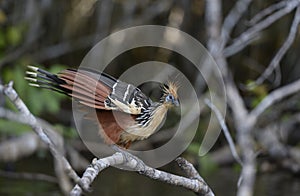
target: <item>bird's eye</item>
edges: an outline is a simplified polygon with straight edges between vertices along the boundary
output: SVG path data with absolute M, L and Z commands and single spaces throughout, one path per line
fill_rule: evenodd
M 173 96 L 169 94 L 168 96 L 167 94 L 166 101 L 170 101 L 174 99 Z

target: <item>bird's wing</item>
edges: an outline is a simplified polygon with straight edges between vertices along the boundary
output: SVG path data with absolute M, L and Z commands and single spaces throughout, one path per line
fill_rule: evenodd
M 67 69 L 62 71 L 56 75 L 35 67 L 30 66 L 31 71 L 26 73 L 30 76 L 26 78 L 31 81 L 31 85 L 51 89 L 68 95 L 74 98 L 83 105 L 93 108 L 103 110 L 115 110 L 124 112 L 129 114 L 136 115 L 140 114 L 143 109 L 147 109 L 152 103 L 151 99 L 141 92 L 141 90 L 133 85 L 120 81 L 105 73 L 99 73 L 93 70 L 79 69 L 81 70 Z

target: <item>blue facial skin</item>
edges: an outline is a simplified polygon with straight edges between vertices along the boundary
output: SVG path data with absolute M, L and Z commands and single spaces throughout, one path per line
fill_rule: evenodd
M 168 94 L 165 99 L 165 101 L 170 103 L 176 106 L 179 106 L 179 100 L 175 99 L 173 95 L 169 94 Z

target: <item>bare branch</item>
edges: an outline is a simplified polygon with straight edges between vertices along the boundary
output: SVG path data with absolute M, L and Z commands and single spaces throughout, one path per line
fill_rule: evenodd
M 7 162 L 11 161 L 15 161 L 32 154 L 38 149 L 41 149 L 41 147 L 39 139 L 36 135 L 35 133 L 29 132 L 28 132 L 16 138 L 13 138 L 7 141 L 2 141 L 0 144 L 0 161 Z
M 7 178 L 19 179 L 30 180 L 35 180 L 48 182 L 53 183 L 57 183 L 57 178 L 45 174 L 37 173 L 31 173 L 23 172 L 19 173 L 6 171 L 1 171 L 0 169 L 0 176 Z
M 181 157 L 179 157 L 175 160 L 179 166 L 186 174 L 190 179 L 196 179 L 200 181 L 204 184 L 206 185 L 206 189 L 202 189 L 204 190 L 200 193 L 203 195 L 210 196 L 208 195 L 213 196 L 214 194 L 212 190 L 210 188 L 206 183 L 204 180 L 199 174 L 193 165 L 185 159 Z
M 81 179 L 82 186 L 87 190 L 88 190 L 91 184 L 99 173 L 106 168 L 110 166 L 121 165 L 129 168 L 134 171 L 138 172 L 139 174 L 144 175 L 150 178 L 171 184 L 171 185 L 180 186 L 193 191 L 201 195 L 206 196 L 212 196 L 214 195 L 211 190 L 205 182 L 199 179 L 203 179 L 201 177 L 198 179 L 192 179 L 187 178 L 172 174 L 152 168 L 144 164 L 144 162 L 135 156 L 127 152 L 121 150 L 110 156 L 105 158 L 99 159 L 94 159 L 91 164 L 86 170 L 83 175 Z M 82 190 L 77 184 L 72 190 L 70 195 L 75 196 L 82 195 Z
M 231 108 L 232 108 L 235 126 L 237 130 L 237 141 L 241 149 L 241 152 L 243 156 L 243 166 L 240 179 L 244 179 L 243 180 L 239 187 L 237 195 L 240 196 L 251 196 L 253 193 L 253 189 L 255 180 L 255 176 L 256 172 L 255 167 L 256 163 L 255 159 L 254 146 L 252 140 L 253 138 L 251 132 L 254 126 L 252 118 L 248 118 L 248 112 L 246 108 L 243 100 L 235 84 L 232 76 L 228 69 L 227 61 L 224 55 L 224 51 L 222 47 L 220 47 L 221 38 L 220 31 L 217 30 L 220 28 L 219 24 L 221 12 L 219 13 L 211 12 L 216 10 L 212 7 L 221 7 L 221 2 L 217 0 L 212 1 L 208 0 L 206 2 L 206 12 L 210 12 L 209 16 L 216 19 L 212 19 L 206 16 L 206 19 L 211 22 L 215 22 L 215 24 L 211 24 L 211 26 L 216 28 L 215 32 L 218 32 L 220 33 L 218 34 L 212 37 L 210 29 L 208 29 L 208 35 L 210 36 L 210 40 L 208 41 L 211 54 L 214 58 L 218 66 L 220 67 L 225 80 L 226 90 L 229 104 Z
M 268 78 L 273 71 L 279 64 L 283 57 L 291 46 L 295 39 L 297 33 L 300 20 L 300 7 L 298 7 L 296 11 L 294 19 L 290 29 L 290 32 L 287 38 L 284 43 L 278 51 L 274 57 L 271 61 L 267 68 L 260 77 L 256 80 L 256 84 L 258 85 L 264 82 L 265 79 Z
M 151 3 L 152 4 L 146 6 L 142 13 L 138 17 L 134 17 L 132 21 L 129 22 L 132 24 L 137 25 L 146 24 L 144 23 L 154 18 L 160 14 L 171 8 L 174 2 L 175 1 L 171 0 L 169 1 L 155 1 Z M 127 20 L 123 20 L 118 23 L 115 25 L 114 26 L 119 28 L 122 27 L 126 26 L 129 24 L 128 19 Z
M 277 10 L 278 10 L 286 6 L 289 2 L 287 1 L 280 1 L 280 2 L 273 4 L 261 11 L 252 18 L 248 23 L 250 26 L 254 25 L 264 18 Z
M 288 2 L 288 3 L 285 7 L 279 10 L 262 21 L 250 28 L 239 36 L 238 38 L 234 39 L 233 43 L 229 46 L 224 49 L 224 53 L 225 57 L 228 57 L 233 55 L 240 51 L 247 46 L 252 42 L 259 32 L 266 28 L 285 15 L 289 13 L 299 5 L 300 1 L 298 0 L 292 0 Z
M 32 115 L 24 103 L 19 97 L 15 90 L 13 88 L 13 82 L 10 82 L 7 86 L 0 85 L 0 92 L 3 92 L 10 100 L 15 106 L 21 114 L 26 122 L 26 124 L 30 125 L 42 141 L 49 147 L 50 151 L 57 160 L 61 161 L 62 165 L 63 163 L 63 168 L 67 173 L 75 182 L 79 182 L 80 179 L 72 168 L 70 164 L 67 160 L 62 154 L 53 142 L 44 131 L 42 127 L 35 117 Z
M 213 110 L 216 115 L 221 127 L 222 127 L 223 132 L 226 138 L 228 143 L 233 156 L 238 163 L 242 166 L 243 166 L 243 164 L 240 157 L 239 156 L 236 150 L 234 142 L 227 127 L 225 123 L 225 121 L 222 116 L 220 112 L 215 105 L 214 105 L 209 101 L 211 100 L 205 99 L 205 103 Z
M 257 106 L 251 111 L 250 116 L 255 119 L 257 119 L 265 110 L 278 101 L 284 98 L 300 91 L 300 79 L 297 80 L 287 85 L 277 89 L 273 91 L 261 101 L 259 105 Z
M 248 8 L 249 4 L 253 1 L 251 0 L 238 0 L 235 5 L 231 10 L 227 16 L 224 20 L 221 32 L 221 34 L 223 45 L 222 47 L 224 47 L 227 42 L 229 38 L 230 34 L 237 23 L 241 17 L 245 12 Z
M 271 124 L 266 127 L 262 129 L 259 129 L 256 133 L 259 140 L 263 148 L 267 151 L 269 156 L 280 164 L 280 166 L 294 173 L 299 173 L 300 169 L 300 162 L 298 156 L 299 158 L 299 149 L 286 145 L 280 141 L 279 134 L 275 132 L 280 128 L 276 125 Z M 280 126 L 285 126 L 286 122 L 282 122 Z M 284 130 L 287 131 L 287 129 Z
M 214 52 L 218 51 L 220 49 L 219 47 L 220 39 L 219 35 L 220 35 L 221 18 L 222 13 L 221 8 L 221 1 L 219 0 L 207 0 L 206 3 L 206 13 L 205 18 L 206 24 L 207 34 L 209 37 L 207 44 L 209 51 Z

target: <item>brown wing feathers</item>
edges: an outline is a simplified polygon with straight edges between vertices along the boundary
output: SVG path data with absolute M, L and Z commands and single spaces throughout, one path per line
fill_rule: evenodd
M 83 70 L 76 70 L 68 69 L 61 72 L 56 75 L 35 67 L 30 66 L 29 68 L 36 72 L 27 72 L 28 76 L 26 79 L 30 80 L 32 86 L 36 86 L 53 90 L 63 93 L 75 98 L 81 103 L 86 106 L 98 109 L 106 109 L 104 103 L 109 94 L 111 93 L 112 89 L 108 86 L 101 82 L 100 79 L 106 77 L 101 75 L 100 77 L 96 78 L 96 76 L 91 74 L 87 71 Z M 106 79 L 106 81 L 112 79 Z
M 68 84 L 63 84 L 60 86 L 72 91 L 72 92 L 73 93 L 69 95 L 77 99 L 81 103 L 87 106 L 92 107 L 98 109 L 106 109 L 104 103 L 104 102 L 111 91 L 111 89 L 100 82 L 96 79 L 88 76 L 84 74 L 79 71 L 69 70 L 65 70 L 58 74 L 59 78 L 63 79 Z

